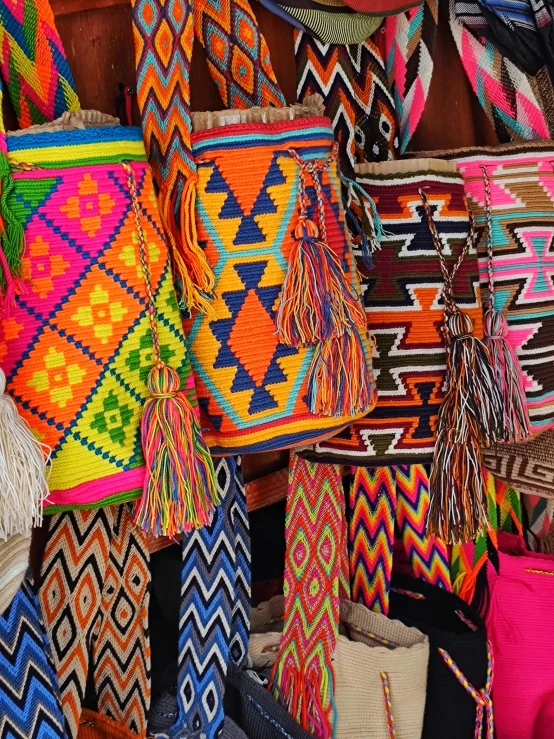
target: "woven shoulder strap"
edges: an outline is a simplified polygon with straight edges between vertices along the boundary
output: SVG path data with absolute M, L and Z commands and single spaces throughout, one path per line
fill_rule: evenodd
M 461 19 L 458 10 L 467 14 L 470 8 L 474 15 L 480 13 L 479 5 L 475 3 L 459 3 L 455 0 L 450 0 L 450 26 L 462 62 L 473 89 L 492 124 L 499 139 L 504 142 L 549 138 L 549 132 L 547 123 L 529 79 L 515 64 L 501 54 L 491 42 L 481 37 L 477 38 Z
M 52 11 L 47 0 L 25 0 L 17 3 L 6 0 L 0 0 L 0 68 L 8 89 L 21 128 L 52 121 L 67 111 L 77 111 L 80 106 L 73 79 L 60 38 L 56 29 Z
M 224 105 L 228 108 L 246 108 L 259 106 L 264 107 L 270 106 L 281 107 L 286 105 L 284 96 L 279 87 L 271 64 L 268 46 L 258 24 L 248 0 L 194 0 L 194 20 L 196 36 L 204 48 L 211 74 L 217 86 Z

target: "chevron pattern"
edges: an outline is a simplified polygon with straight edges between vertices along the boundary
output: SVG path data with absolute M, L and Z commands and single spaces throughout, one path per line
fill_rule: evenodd
M 233 608 L 231 628 L 231 638 L 229 652 L 231 662 L 237 667 L 242 668 L 246 663 L 248 652 L 250 625 L 251 572 L 250 568 L 251 558 L 249 522 L 245 487 L 242 477 L 240 458 L 236 458 L 236 463 L 234 467 L 234 477 L 235 495 L 230 510 L 230 534 L 234 533 L 235 543 L 235 603 Z
M 125 505 L 86 510 L 75 510 L 52 516 L 42 567 L 42 583 L 39 596 L 58 676 L 63 710 L 69 738 L 76 739 L 88 675 L 91 670 L 100 711 L 127 725 L 141 737 L 145 736 L 149 689 L 150 657 L 147 623 L 149 576 L 147 542 L 140 530 L 134 527 L 129 506 Z
M 237 108 L 241 109 L 258 106 L 268 106 L 283 107 L 287 103 L 278 85 L 270 60 L 269 48 L 261 32 L 248 0 L 195 0 L 193 5 L 195 33 L 205 50 L 209 68 L 226 108 Z
M 93 672 L 97 698 L 101 712 L 122 723 L 139 736 L 144 736 L 150 700 L 150 646 L 148 632 L 148 611 L 150 588 L 149 555 L 146 539 L 141 530 L 133 525 L 129 506 L 120 506 L 115 515 L 108 564 L 104 579 L 101 605 L 102 619 L 98 629 L 92 640 Z
M 188 0 L 166 0 L 155 4 L 155 8 L 150 0 L 136 0 L 133 4 L 133 26 L 137 75 L 137 99 L 142 118 L 142 125 L 145 144 L 156 182 L 160 187 L 169 177 L 171 168 L 178 171 L 181 179 L 186 179 L 196 172 L 191 150 L 190 84 L 189 79 L 194 33 L 193 17 Z
M 22 0 L 18 2 L 0 2 L 0 65 L 3 79 L 6 83 L 21 128 L 52 121 L 67 111 L 77 111 L 80 106 L 71 72 L 69 68 L 63 47 L 55 26 L 54 19 L 48 0 L 34 0 L 30 2 Z
M 197 734 L 212 739 L 220 734 L 224 718 L 223 700 L 225 679 L 229 657 L 233 616 L 236 623 L 241 616 L 235 609 L 235 586 L 237 578 L 236 553 L 236 537 L 240 534 L 234 527 L 236 493 L 239 497 L 244 494 L 244 485 L 236 486 L 237 464 L 233 457 L 218 459 L 215 467 L 217 487 L 222 503 L 216 510 L 211 524 L 184 537 L 182 553 L 183 557 L 179 635 L 179 665 L 178 720 L 169 733 L 170 739 L 181 739 L 182 735 Z
M 309 463 L 292 453 L 289 470 L 289 493 L 287 498 L 285 580 L 284 587 L 285 609 L 285 622 L 278 658 L 275 664 L 273 676 L 276 696 L 281 698 L 292 716 L 308 731 L 323 739 L 333 735 L 334 715 L 333 689 L 334 677 L 332 660 L 338 632 L 339 614 L 339 588 L 344 497 L 339 466 Z
M 42 621 L 39 603 L 31 582 L 26 579 L 8 608 L 0 617 L 0 739 L 65 739 L 64 719 L 60 704 L 56 674 L 50 658 L 50 649 Z
M 390 467 L 367 468 L 363 467 L 355 467 L 348 497 L 350 572 L 353 601 L 361 603 L 371 610 L 386 614 L 388 613 L 394 539 L 394 527 L 396 503 L 396 486 L 394 468 Z
M 359 45 L 344 45 L 324 44 L 307 32 L 295 30 L 295 52 L 297 75 L 297 100 L 303 100 L 306 95 L 318 93 L 323 97 L 326 115 L 331 119 L 336 139 L 339 145 L 339 155 L 342 172 L 350 178 L 354 177 L 354 164 L 366 161 L 379 161 L 397 158 L 399 142 L 398 122 L 393 100 L 388 89 L 384 60 L 378 45 L 370 39 Z
M 384 21 L 386 54 L 385 60 L 387 75 L 395 106 L 400 122 L 400 152 L 404 153 L 418 125 L 424 110 L 430 87 L 433 71 L 433 56 L 438 24 L 438 0 L 425 0 L 424 4 L 400 14 L 388 16 Z
M 446 545 L 434 537 L 429 537 L 425 534 L 427 514 L 429 507 L 429 478 L 427 469 L 424 465 L 395 466 L 396 492 L 397 496 L 396 519 L 403 545 L 411 565 L 414 576 L 450 591 L 452 590 L 449 567 L 449 555 Z

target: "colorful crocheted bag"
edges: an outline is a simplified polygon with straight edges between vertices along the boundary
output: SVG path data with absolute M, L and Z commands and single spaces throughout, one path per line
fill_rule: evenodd
M 455 161 L 464 183 L 469 208 L 474 216 L 479 237 L 477 243 L 482 288 L 488 290 L 489 280 L 487 251 L 490 246 L 494 307 L 504 315 L 508 325 L 507 339 L 515 351 L 522 371 L 531 431 L 536 432 L 554 428 L 554 284 L 552 278 L 554 267 L 553 237 L 554 233 L 554 146 L 550 141 L 524 143 L 436 152 L 438 156 Z
M 423 189 L 433 210 L 433 219 L 439 232 L 445 258 L 452 263 L 468 233 L 469 224 L 462 179 L 451 163 L 430 159 L 360 165 L 358 169 L 358 182 L 375 202 L 384 233 L 380 250 L 373 254 L 375 267 L 363 281 L 364 301 L 368 325 L 376 340 L 375 366 L 379 399 L 373 412 L 327 441 L 318 442 L 311 450 L 301 450 L 300 455 L 313 460 L 369 466 L 423 464 L 432 462 L 435 443 L 438 413 L 443 400 L 446 371 L 446 351 L 442 330 L 444 306 L 441 298 L 444 282 L 420 194 Z M 482 336 L 482 314 L 478 281 L 477 252 L 472 248 L 456 274 L 453 288 L 456 302 L 473 320 L 476 336 Z
M 372 408 L 375 401 L 369 346 L 350 246 L 347 239 L 330 121 L 322 116 L 269 123 L 249 123 L 229 125 L 193 133 L 193 151 L 198 173 L 196 219 L 198 238 L 216 277 L 213 315 L 197 314 L 187 326 L 204 432 L 212 452 L 217 455 L 293 447 L 306 441 L 329 436 Z
M 93 111 L 66 112 L 59 121 L 0 136 L 3 228 L 0 260 L 3 318 L 0 328 L 0 355 L 10 395 L 40 443 L 51 450 L 52 467 L 49 482 L 48 511 L 117 503 L 143 496 L 137 511 L 137 521 L 155 534 L 170 534 L 206 523 L 212 510 L 213 468 L 209 453 L 201 437 L 195 410 L 194 386 L 173 285 L 168 253 L 161 231 L 152 182 L 140 129 L 119 127 L 117 120 Z

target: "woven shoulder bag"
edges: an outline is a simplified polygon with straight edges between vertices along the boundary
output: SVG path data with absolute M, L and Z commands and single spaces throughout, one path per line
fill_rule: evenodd
M 21 415 L 52 460 L 47 511 L 113 504 L 143 496 L 137 510 L 136 521 L 155 534 L 173 534 L 207 522 L 212 509 L 213 467 L 197 423 L 194 388 L 167 252 L 140 128 L 122 128 L 117 120 L 96 112 L 75 110 L 52 123 L 0 136 L 3 234 L 0 254 L 3 319 L 0 326 L 0 355 L 8 390 Z M 33 17 L 50 11 L 42 0 Z M 20 485 L 18 495 L 29 497 L 29 485 Z M 45 497 L 44 485 L 36 483 L 38 497 Z
M 325 117 L 289 117 L 283 121 L 235 123 L 192 133 L 193 153 L 198 171 L 196 219 L 197 235 L 216 277 L 212 315 L 199 313 L 187 325 L 205 437 L 215 455 L 292 447 L 309 440 L 328 437 L 374 407 L 375 399 L 369 344 L 351 249 L 346 233 L 331 122 Z

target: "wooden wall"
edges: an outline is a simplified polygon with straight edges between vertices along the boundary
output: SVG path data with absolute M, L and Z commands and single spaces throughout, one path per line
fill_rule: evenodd
M 59 31 L 67 53 L 82 106 L 115 115 L 119 84 L 135 86 L 134 57 L 130 0 L 51 0 Z M 430 149 L 496 143 L 496 137 L 468 82 L 460 62 L 448 25 L 445 1 L 441 0 L 439 32 L 435 54 L 435 68 L 428 103 L 412 145 L 412 149 Z M 295 102 L 295 71 L 292 27 L 278 17 L 273 15 L 254 0 L 253 6 L 269 46 L 276 75 L 288 102 Z M 192 110 L 215 110 L 222 107 L 215 85 L 210 76 L 200 43 L 195 44 L 191 81 Z M 286 465 L 286 453 L 248 455 L 243 462 L 245 478 L 251 480 Z M 135 123 L 139 123 L 136 105 L 134 111 Z

